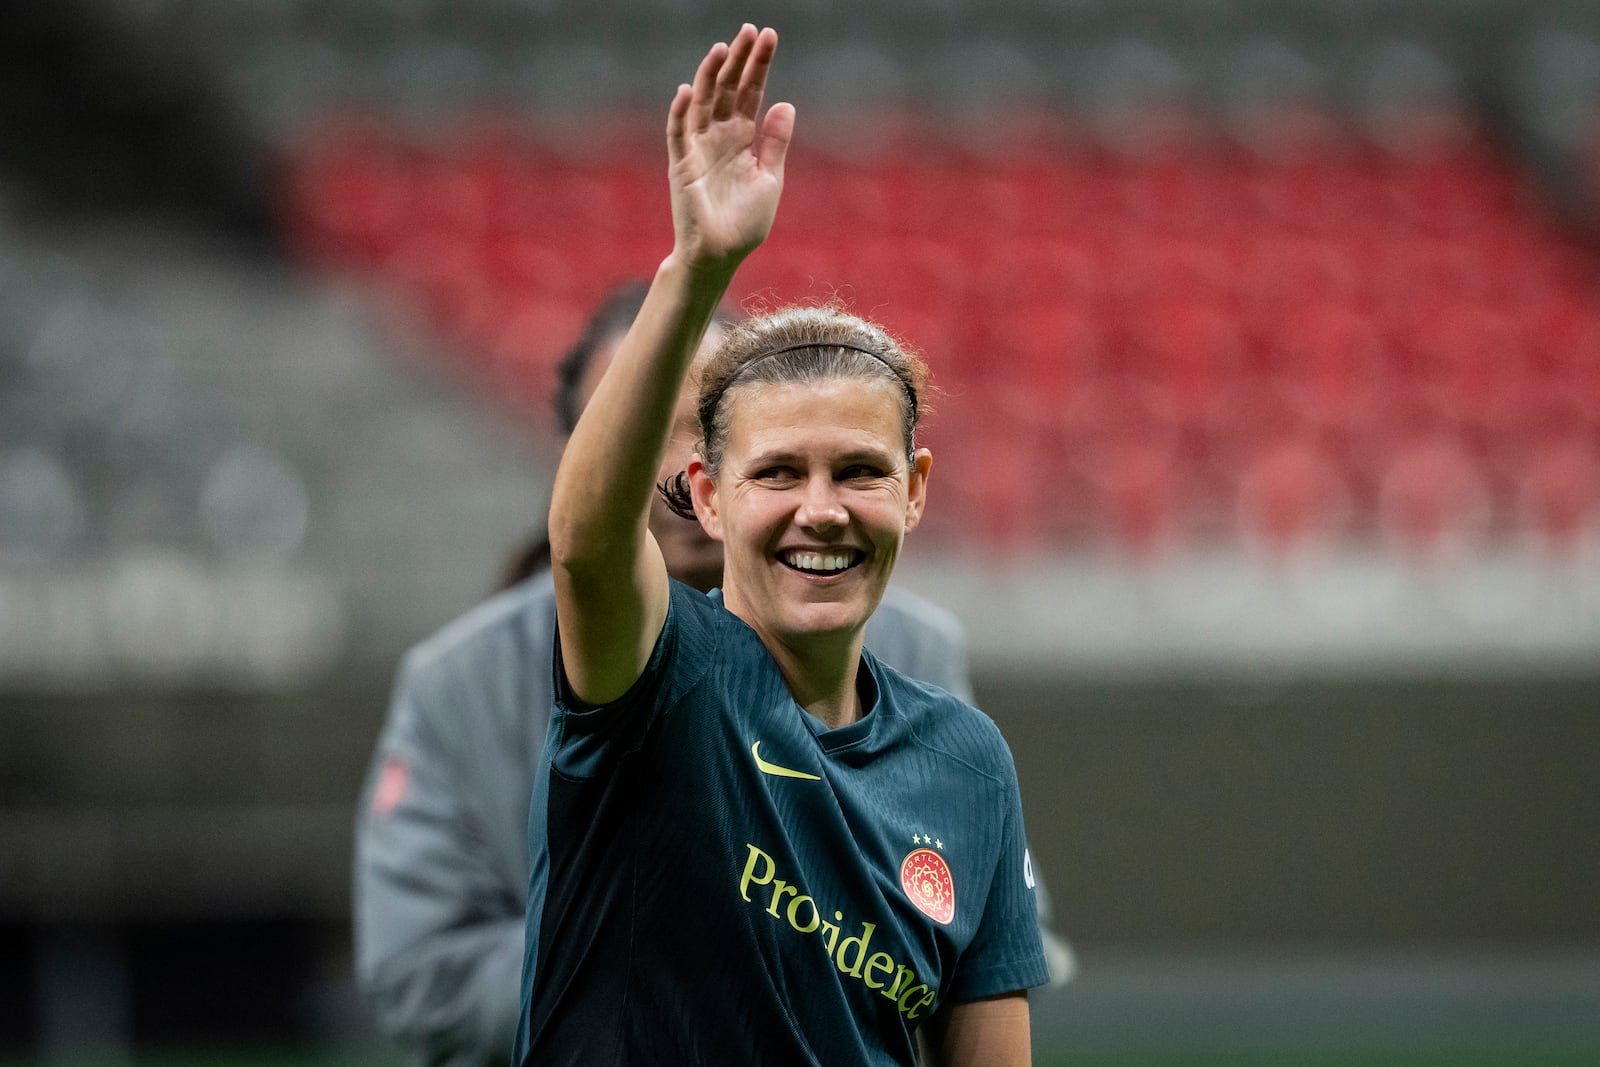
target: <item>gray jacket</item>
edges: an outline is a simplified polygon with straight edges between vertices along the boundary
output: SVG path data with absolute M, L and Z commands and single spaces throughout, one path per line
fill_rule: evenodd
M 378 740 L 357 816 L 354 870 L 354 924 L 357 982 L 382 1031 L 428 1064 L 470 1067 L 507 1062 L 517 1023 L 529 862 L 527 828 L 532 777 L 545 739 L 550 713 L 555 616 L 552 578 L 544 572 L 486 601 L 408 652 L 399 670 L 386 723 Z M 953 614 L 909 593 L 890 588 L 868 626 L 866 642 L 881 659 L 913 677 L 930 681 L 972 702 L 963 630 Z M 1060 943 L 1047 935 L 1054 973 L 1060 966 Z

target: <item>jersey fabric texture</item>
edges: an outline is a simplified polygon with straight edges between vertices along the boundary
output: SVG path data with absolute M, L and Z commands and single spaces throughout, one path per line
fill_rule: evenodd
M 374 750 L 355 823 L 353 907 L 357 983 L 380 1029 L 419 1062 L 435 1067 L 504 1067 L 511 1057 L 517 1024 L 529 871 L 528 826 L 530 792 L 549 726 L 555 615 L 552 579 L 546 571 L 479 604 L 409 651 L 398 670 L 388 712 Z M 867 643 L 883 660 L 970 699 L 965 646 L 958 619 L 946 610 L 893 585 L 868 625 Z
M 1038 930 L 1014 766 L 1000 732 L 984 714 L 936 688 L 911 680 L 863 652 L 863 718 L 830 731 L 796 704 L 757 634 L 711 597 L 674 582 L 666 624 L 643 675 L 625 697 L 600 708 L 573 706 L 557 662 L 555 711 L 532 798 L 530 837 L 533 863 L 523 979 L 524 1008 L 515 1061 L 520 1064 L 913 1064 L 916 1028 L 942 1006 L 1041 985 L 1049 976 Z

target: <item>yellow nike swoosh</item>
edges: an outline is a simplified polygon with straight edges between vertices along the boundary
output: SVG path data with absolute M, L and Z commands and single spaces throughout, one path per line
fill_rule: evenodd
M 758 751 L 760 742 L 756 740 L 751 747 L 751 751 L 759 770 L 767 774 L 772 775 L 807 780 L 820 780 L 820 776 L 813 774 L 784 767 L 768 762 L 761 758 Z

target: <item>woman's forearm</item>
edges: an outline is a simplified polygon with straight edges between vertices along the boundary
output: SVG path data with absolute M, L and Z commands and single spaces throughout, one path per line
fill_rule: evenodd
M 708 272 L 684 265 L 674 254 L 661 263 L 638 316 L 621 343 L 572 434 L 557 470 L 551 498 L 549 529 L 553 565 L 570 573 L 630 571 L 644 544 L 649 505 L 681 388 L 694 354 L 731 280 L 731 271 Z

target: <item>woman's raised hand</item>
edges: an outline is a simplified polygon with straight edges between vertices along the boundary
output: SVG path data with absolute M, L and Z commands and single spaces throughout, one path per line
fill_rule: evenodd
M 794 126 L 794 108 L 781 102 L 761 114 L 767 78 L 778 41 L 776 31 L 745 24 L 730 44 L 714 44 L 698 67 L 692 85 L 680 85 L 670 107 L 667 132 L 672 210 L 675 230 L 675 254 L 693 269 L 732 270 L 770 231 L 781 194 L 784 161 Z

